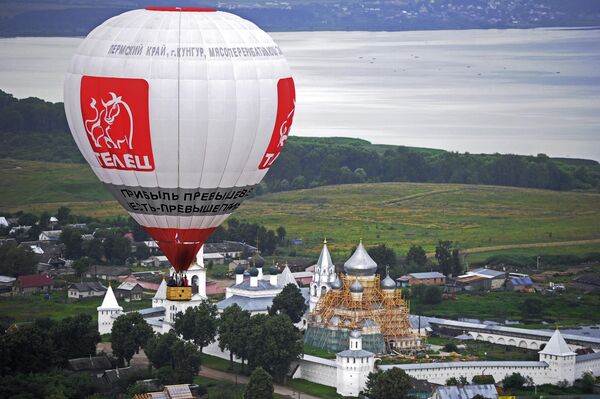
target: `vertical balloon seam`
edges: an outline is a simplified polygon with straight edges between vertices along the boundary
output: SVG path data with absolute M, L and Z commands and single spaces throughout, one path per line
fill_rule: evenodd
M 227 171 L 227 168 L 232 151 L 231 150 L 235 142 L 236 132 L 238 122 L 237 118 L 239 113 L 238 111 L 239 99 L 237 96 L 237 79 L 236 72 L 235 63 L 234 59 L 230 57 L 229 60 L 232 72 L 233 90 L 235 95 L 233 97 L 235 101 L 235 108 L 233 112 L 235 116 L 232 129 L 232 133 L 230 141 L 230 150 L 227 154 L 226 159 L 224 165 L 225 172 L 221 174 L 221 176 L 217 185 L 217 188 L 221 188 L 222 181 Z M 210 220 L 210 224 L 213 225 L 220 215 L 214 215 Z M 231 28 L 233 27 L 230 21 L 224 19 L 223 22 Z M 222 39 L 224 39 L 222 33 L 220 32 Z
M 251 157 L 252 154 L 257 145 L 257 138 L 260 133 L 261 125 L 261 121 L 263 117 L 262 112 L 262 92 L 261 77 L 257 75 L 259 70 L 258 63 L 256 57 L 252 57 L 252 61 L 255 66 L 256 80 L 258 87 L 258 117 L 257 126 L 254 133 L 254 139 L 252 143 L 252 146 L 246 155 L 246 159 L 244 163 L 242 172 L 236 181 L 235 185 L 238 185 L 239 181 L 247 170 L 250 163 Z M 253 38 L 256 43 L 260 42 L 256 36 L 254 29 L 248 29 L 248 32 Z M 253 182 L 257 179 L 253 179 L 252 182 Z
M 146 226 L 150 224 L 150 215 L 154 222 L 155 227 L 159 225 L 156 215 L 137 214 L 139 219 L 140 219 L 144 222 L 141 226 Z M 146 29 L 146 25 L 152 18 L 151 13 L 144 12 L 143 15 L 147 16 L 146 17 L 143 23 L 139 26 L 136 38 Z M 150 113 L 150 82 L 152 79 L 152 67 L 150 67 L 150 71 L 147 71 L 146 76 L 146 80 L 148 83 L 148 100 L 149 104 L 148 105 L 149 109 L 148 110 Z M 139 186 L 142 187 L 138 178 L 138 173 L 149 173 L 147 172 L 143 172 L 133 171 L 134 175 Z M 155 177 L 156 185 L 158 188 L 158 177 L 157 172 L 155 167 L 153 172 Z M 149 120 L 150 138 L 152 138 L 152 130 L 151 119 L 149 115 Z M 130 213 L 129 213 L 132 218 L 137 219 Z

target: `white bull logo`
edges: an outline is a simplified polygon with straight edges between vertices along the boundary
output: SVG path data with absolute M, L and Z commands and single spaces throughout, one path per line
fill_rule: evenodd
M 99 148 L 105 147 L 100 140 L 103 140 L 106 148 L 114 148 L 121 149 L 122 144 L 126 144 L 130 151 L 133 149 L 133 118 L 131 110 L 128 104 L 122 100 L 122 96 L 117 96 L 114 92 L 110 92 L 111 99 L 107 101 L 101 100 L 102 107 L 100 110 L 96 107 L 97 103 L 95 98 L 91 98 L 90 107 L 97 113 L 93 119 L 85 120 L 85 128 L 87 133 L 91 138 L 95 146 Z M 117 118 L 121 113 L 123 107 L 129 119 L 129 127 L 128 132 L 122 124 L 120 129 L 112 131 L 111 128 Z
M 294 113 L 295 109 L 295 100 L 294 98 L 293 105 L 294 105 L 292 109 L 288 114 L 285 119 L 280 128 L 280 136 L 278 144 L 278 147 L 283 147 L 283 146 L 287 140 L 289 131 Z

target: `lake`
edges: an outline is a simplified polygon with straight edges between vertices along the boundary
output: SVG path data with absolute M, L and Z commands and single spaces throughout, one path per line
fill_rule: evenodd
M 529 29 L 525 30 L 485 30 L 386 32 L 304 32 L 272 33 L 292 66 L 297 87 L 297 106 L 293 134 L 307 136 L 335 136 L 358 137 L 376 143 L 439 148 L 464 152 L 538 154 L 600 159 L 600 29 Z M 36 96 L 52 101 L 62 101 L 62 82 L 70 57 L 82 39 L 76 38 L 14 38 L 0 40 L 0 88 L 19 97 Z

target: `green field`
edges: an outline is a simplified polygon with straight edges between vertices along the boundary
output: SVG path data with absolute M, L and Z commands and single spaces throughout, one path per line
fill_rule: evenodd
M 55 291 L 47 301 L 42 294 L 5 297 L 0 298 L 0 318 L 8 318 L 17 322 L 31 321 L 37 318 L 45 318 L 60 319 L 81 314 L 88 314 L 97 320 L 97 307 L 101 305 L 103 297 L 88 298 L 72 302 L 67 301 L 67 295 L 65 291 Z M 129 311 L 151 307 L 151 298 L 147 297 L 141 301 L 131 302 L 120 301 L 119 304 L 123 307 L 124 311 Z
M 376 183 L 329 186 L 264 195 L 245 202 L 235 214 L 237 218 L 260 223 L 272 229 L 285 225 L 289 238 L 303 238 L 304 244 L 298 247 L 298 252 L 316 254 L 324 237 L 331 243 L 330 248 L 338 262 L 348 256 L 351 249 L 361 237 L 367 246 L 384 243 L 403 254 L 412 244 L 423 245 L 429 253 L 433 250 L 438 240 L 454 240 L 464 249 L 486 247 L 487 252 L 513 249 L 496 247 L 536 243 L 547 245 L 541 248 L 517 249 L 533 255 L 544 253 L 580 253 L 600 251 L 600 242 L 580 242 L 564 247 L 552 247 L 555 242 L 590 240 L 600 240 L 600 194 L 555 191 L 492 186 L 414 183 Z M 54 211 L 58 206 L 67 205 L 76 213 L 99 217 L 122 215 L 126 214 L 110 197 L 87 166 L 79 164 L 60 164 L 28 161 L 0 160 L 0 182 L 4 188 L 0 201 L 0 210 Z M 469 254 L 469 262 L 485 259 L 484 254 Z
M 361 237 L 367 246 L 383 243 L 403 253 L 413 244 L 420 244 L 432 252 L 438 240 L 452 239 L 463 248 L 489 247 L 528 243 L 549 243 L 561 241 L 600 239 L 600 195 L 578 193 L 488 186 L 407 183 L 381 183 L 333 186 L 265 195 L 247 202 L 236 214 L 239 218 L 259 222 L 271 228 L 284 225 L 290 238 L 303 238 L 305 249 L 316 253 L 324 236 L 331 243 L 330 250 L 340 256 L 348 256 L 351 249 Z M 600 250 L 600 242 L 584 248 Z

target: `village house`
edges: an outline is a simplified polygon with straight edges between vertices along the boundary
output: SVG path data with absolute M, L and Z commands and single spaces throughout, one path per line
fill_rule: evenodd
M 81 299 L 83 298 L 100 296 L 103 297 L 107 289 L 107 288 L 102 285 L 98 282 L 83 282 L 79 283 L 75 283 L 70 285 L 68 289 L 68 299 Z
M 124 282 L 118 286 L 115 291 L 115 294 L 118 299 L 123 299 L 127 302 L 134 301 L 139 301 L 143 299 L 143 287 L 139 283 L 129 282 Z
M 494 290 L 502 289 L 504 287 L 506 280 L 506 272 L 485 268 L 479 268 L 467 272 L 464 276 L 477 276 L 482 277 L 489 280 L 489 289 Z
M 115 281 L 119 279 L 119 276 L 127 276 L 131 274 L 131 269 L 127 267 L 118 266 L 114 266 L 92 265 L 89 270 L 85 272 L 85 277 L 88 278 L 102 279 L 107 281 L 111 280 Z
M 48 231 L 42 231 L 39 236 L 38 240 L 43 241 L 58 241 L 62 232 L 61 230 L 52 230 Z
M 446 276 L 438 272 L 422 272 L 420 273 L 410 273 L 401 277 L 397 279 L 398 282 L 401 287 L 408 287 L 418 285 L 420 284 L 425 285 L 432 285 L 441 286 L 446 283 Z
M 240 242 L 232 241 L 225 241 L 217 243 L 206 243 L 204 246 L 204 251 L 205 255 L 214 253 L 218 253 L 222 255 L 227 258 L 236 259 L 243 257 L 243 256 L 248 257 L 252 256 L 253 254 L 257 252 L 257 248 L 248 244 Z M 209 260 L 206 257 L 205 260 Z
M 32 275 L 23 275 L 18 277 L 14 285 L 13 291 L 22 294 L 29 294 L 41 292 L 50 292 L 53 288 L 53 278 L 46 274 L 34 274 Z
M 0 296 L 11 296 L 12 294 L 13 287 L 16 280 L 16 278 L 8 276 L 0 276 Z

